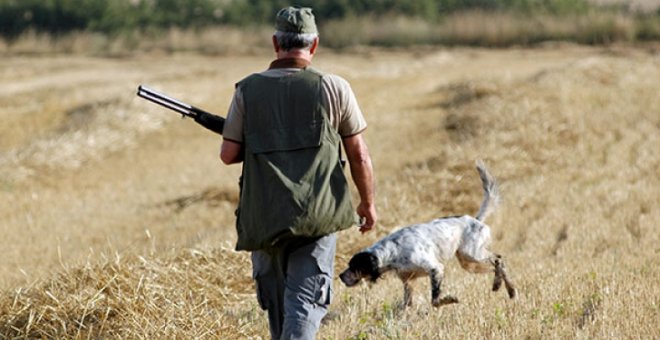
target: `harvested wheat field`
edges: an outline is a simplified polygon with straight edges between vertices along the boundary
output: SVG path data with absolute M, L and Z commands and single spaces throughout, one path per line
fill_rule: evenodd
M 660 338 L 660 57 L 658 46 L 602 48 L 555 44 L 532 49 L 417 48 L 410 50 L 358 49 L 341 53 L 321 50 L 314 63 L 318 68 L 341 75 L 351 82 L 370 126 L 365 134 L 375 165 L 380 222 L 375 231 L 362 236 L 355 228 L 340 233 L 335 272 L 341 271 L 353 253 L 403 225 L 447 215 L 476 213 L 483 194 L 474 163 L 482 158 L 501 185 L 502 203 L 488 221 L 493 230 L 493 249 L 506 257 L 509 273 L 520 291 L 517 300 L 509 300 L 504 292 L 491 293 L 492 276 L 465 273 L 455 260 L 448 263 L 442 291 L 457 296 L 460 304 L 431 308 L 428 279 L 417 280 L 413 308 L 401 311 L 402 285 L 394 275 L 387 275 L 377 284 L 348 289 L 336 278 L 331 316 L 318 333 L 320 339 L 476 339 L 570 338 L 589 339 Z M 192 54 L 145 54 L 128 58 L 100 58 L 81 55 L 4 56 L 0 62 L 0 205 L 0 338 L 268 338 L 267 319 L 256 303 L 248 253 L 233 251 L 235 207 L 240 166 L 223 166 L 218 158 L 220 137 L 173 113 L 134 96 L 138 84 L 145 84 L 207 110 L 225 115 L 236 80 L 267 67 L 273 54 L 265 50 L 246 56 L 207 56 Z

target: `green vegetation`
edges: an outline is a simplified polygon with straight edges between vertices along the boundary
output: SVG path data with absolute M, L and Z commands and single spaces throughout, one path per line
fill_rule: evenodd
M 533 43 L 549 40 L 570 40 L 582 43 L 596 44 L 617 41 L 654 40 L 660 38 L 660 12 L 640 14 L 627 12 L 621 7 L 594 7 L 586 0 L 357 0 L 301 0 L 297 1 L 273 0 L 19 0 L 0 0 L 0 36 L 10 42 L 29 32 L 57 36 L 81 31 L 108 36 L 143 34 L 154 35 L 171 29 L 198 30 L 220 25 L 236 27 L 255 26 L 269 26 L 276 10 L 292 3 L 314 8 L 323 36 L 331 38 L 323 41 L 334 48 L 360 44 L 384 45 L 435 44 L 456 44 L 498 46 Z
M 0 32 L 4 37 L 13 38 L 30 29 L 38 31 L 59 34 L 77 30 L 85 30 L 113 34 L 124 31 L 160 29 L 171 27 L 199 27 L 221 23 L 222 9 L 218 1 L 208 0 L 155 0 L 151 1 L 143 0 L 22 0 L 0 0 L 0 20 L 3 24 Z

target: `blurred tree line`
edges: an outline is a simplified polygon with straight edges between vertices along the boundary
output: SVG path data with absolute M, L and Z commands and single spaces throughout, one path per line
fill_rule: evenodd
M 156 31 L 173 27 L 186 28 L 198 28 L 220 24 L 241 26 L 250 25 L 270 25 L 277 10 L 290 4 L 313 7 L 320 25 L 325 21 L 367 15 L 379 16 L 392 14 L 414 17 L 430 21 L 436 20 L 458 11 L 479 9 L 524 12 L 541 12 L 553 15 L 561 15 L 584 12 L 590 8 L 586 0 L 300 0 L 296 1 L 276 0 L 0 0 L 0 35 L 10 40 L 29 30 L 50 33 L 56 35 L 73 31 L 89 31 L 113 34 L 129 31 Z

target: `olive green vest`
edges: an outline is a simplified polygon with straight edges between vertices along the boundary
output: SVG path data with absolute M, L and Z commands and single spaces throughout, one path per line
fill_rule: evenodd
M 241 193 L 237 219 L 237 250 L 257 250 L 277 246 L 277 242 L 296 236 L 315 237 L 329 234 L 349 227 L 358 221 L 351 203 L 350 192 L 339 158 L 340 136 L 330 125 L 326 110 L 321 103 L 321 72 L 308 68 L 290 75 L 277 78 L 254 74 L 239 82 L 245 105 L 244 130 L 244 156 Z

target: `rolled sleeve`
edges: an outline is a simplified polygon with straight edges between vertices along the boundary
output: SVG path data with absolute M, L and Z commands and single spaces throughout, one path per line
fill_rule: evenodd
M 358 134 L 367 128 L 367 124 L 363 114 L 359 106 L 355 95 L 349 83 L 341 77 L 336 75 L 326 75 L 323 79 L 325 105 L 329 112 L 330 119 L 331 123 L 342 137 L 346 137 Z
M 236 88 L 232 101 L 229 107 L 223 130 L 223 139 L 241 143 L 243 142 L 243 121 L 245 113 L 243 98 L 240 88 Z

